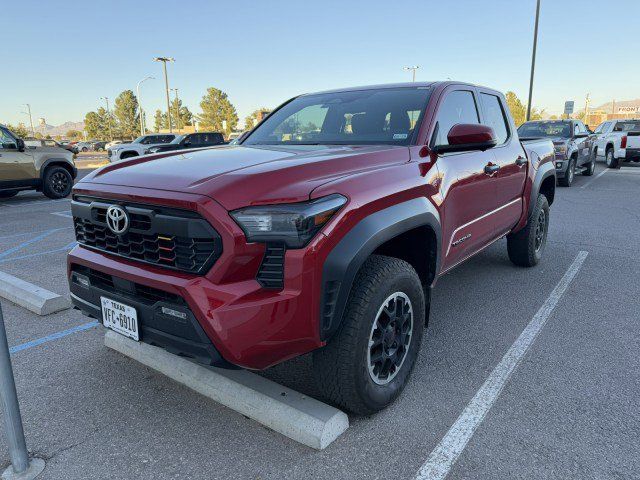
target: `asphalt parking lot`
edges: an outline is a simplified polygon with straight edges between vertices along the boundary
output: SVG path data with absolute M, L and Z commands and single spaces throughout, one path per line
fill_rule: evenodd
M 2 301 L 28 445 L 33 454 L 48 461 L 42 479 L 124 478 L 261 479 L 414 478 L 441 441 L 449 438 L 452 426 L 512 345 L 545 304 L 581 252 L 588 253 L 547 318 L 546 323 L 501 390 L 496 391 L 489 409 L 451 469 L 448 478 L 480 479 L 497 478 L 620 479 L 640 478 L 640 281 L 636 239 L 640 237 L 640 167 L 626 165 L 618 171 L 605 170 L 600 162 L 594 177 L 577 176 L 573 188 L 558 188 L 552 209 L 549 241 L 543 262 L 534 269 L 515 268 L 508 260 L 505 241 L 499 242 L 442 278 L 434 291 L 430 324 L 410 383 L 398 401 L 382 413 L 369 418 L 350 417 L 351 427 L 323 452 L 304 447 L 104 347 L 102 326 L 72 309 L 41 318 L 8 302 Z M 34 191 L 0 202 L 0 270 L 60 294 L 67 294 L 65 253 L 75 245 L 68 200 L 51 201 Z M 312 385 L 309 358 L 303 357 L 268 370 L 264 375 L 308 395 L 323 397 Z M 4 436 L 0 436 L 1 468 L 8 466 L 8 452 Z

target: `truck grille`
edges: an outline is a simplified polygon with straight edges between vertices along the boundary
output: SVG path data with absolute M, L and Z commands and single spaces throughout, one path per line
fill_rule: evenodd
M 154 206 L 134 204 L 82 197 L 75 197 L 72 203 L 72 211 L 77 242 L 84 246 L 131 259 L 167 268 L 191 273 L 202 274 L 206 272 L 220 255 L 222 251 L 222 244 L 220 236 L 210 224 L 196 213 Z M 106 224 L 106 209 L 116 203 L 125 209 L 129 217 L 129 228 L 123 235 L 114 234 Z

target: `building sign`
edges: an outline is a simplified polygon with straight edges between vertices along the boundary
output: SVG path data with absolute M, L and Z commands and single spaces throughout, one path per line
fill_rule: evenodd
M 618 109 L 618 113 L 623 114 L 627 114 L 636 113 L 640 112 L 640 107 L 634 107 L 630 106 L 632 107 L 619 107 Z
M 573 113 L 574 111 L 574 101 L 566 101 L 565 103 L 564 110 L 564 114 L 569 115 Z

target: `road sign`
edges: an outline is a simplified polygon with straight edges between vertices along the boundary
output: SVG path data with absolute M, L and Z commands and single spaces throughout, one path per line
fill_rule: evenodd
M 565 101 L 564 112 L 564 114 L 569 115 L 573 113 L 574 111 L 574 101 Z

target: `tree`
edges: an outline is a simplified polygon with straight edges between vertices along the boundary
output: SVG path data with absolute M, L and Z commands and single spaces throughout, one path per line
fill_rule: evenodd
M 249 116 L 245 117 L 245 127 L 244 125 L 245 130 L 249 130 L 253 129 L 256 125 L 261 112 L 270 111 L 270 109 L 266 108 L 263 107 L 251 113 Z
M 508 91 L 505 95 L 508 107 L 517 127 L 526 121 L 526 107 L 520 100 L 514 92 Z M 544 110 L 539 110 L 534 107 L 531 110 L 530 120 L 541 120 L 544 114 Z
M 155 111 L 154 120 L 154 132 L 158 132 L 163 129 L 168 129 L 168 123 L 166 113 L 164 113 L 160 110 L 159 109 Z
M 85 123 L 85 131 L 87 135 L 87 138 L 94 139 L 102 139 L 111 138 L 111 133 L 109 129 L 109 121 L 112 120 L 108 115 L 106 111 L 102 106 L 95 112 L 88 112 L 85 116 L 84 125 Z
M 235 128 L 238 122 L 238 116 L 235 108 L 228 99 L 227 93 L 212 87 L 207 89 L 207 93 L 202 99 L 200 106 L 203 112 L 197 117 L 200 123 L 201 129 L 222 132 L 225 136 L 231 133 Z M 226 120 L 226 128 L 223 128 L 223 124 Z
M 12 132 L 18 137 L 23 139 L 30 136 L 30 132 L 27 129 L 23 123 L 20 123 L 16 126 L 14 126 L 9 124 L 7 125 L 8 129 Z
M 138 134 L 140 127 L 140 119 L 137 99 L 132 90 L 126 90 L 119 94 L 115 101 L 114 114 L 116 122 L 116 129 L 120 137 L 127 138 L 135 138 Z
M 183 106 L 182 101 L 174 98 L 170 105 L 171 111 L 172 124 L 175 129 L 180 129 L 187 125 L 192 125 L 193 119 L 193 115 L 186 106 Z M 164 116 L 166 117 L 166 113 Z
M 69 139 L 83 138 L 82 137 L 82 132 L 77 130 L 70 130 L 66 132 L 65 137 Z

